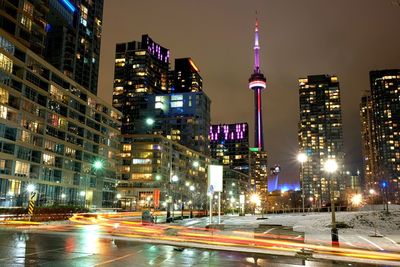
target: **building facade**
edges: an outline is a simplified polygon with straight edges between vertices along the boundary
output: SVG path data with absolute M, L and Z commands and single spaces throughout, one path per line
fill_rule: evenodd
M 28 198 L 27 188 L 30 183 L 37 189 L 39 205 L 66 204 L 102 207 L 111 206 L 115 198 L 115 190 L 118 177 L 116 171 L 118 163 L 116 157 L 119 151 L 119 124 L 120 113 L 80 85 L 59 71 L 50 64 L 28 49 L 1 28 L 0 35 L 0 180 L 1 206 L 24 206 Z M 99 160 L 102 167 L 96 170 L 93 165 Z
M 400 114 L 399 110 L 400 104 L 399 96 L 400 82 L 400 69 L 394 69 L 390 70 L 386 70 L 370 71 L 370 77 L 372 112 L 372 131 L 371 136 L 373 140 L 370 145 L 376 152 L 376 166 L 370 164 L 371 172 L 371 181 L 375 190 L 382 192 L 391 202 L 399 203 L 400 191 L 399 183 L 400 175 Z
M 10 0 L 1 0 L 0 21 L 1 28 L 10 34 L 16 37 L 16 39 L 31 50 L 44 58 L 67 76 L 71 78 L 94 94 L 97 93 L 100 52 L 103 6 L 103 0 L 50 0 L 46 1 Z
M 249 128 L 247 123 L 235 123 L 233 124 L 225 124 L 211 125 L 209 134 L 211 157 L 218 160 L 221 165 L 228 166 L 237 171 L 248 174 L 249 170 Z
M 142 40 L 125 43 L 120 43 L 116 45 L 115 69 L 114 76 L 113 106 L 123 112 L 122 127 L 122 133 L 132 134 L 136 132 L 134 120 L 137 119 L 142 108 L 141 106 L 147 94 L 157 93 L 159 94 L 168 92 L 169 50 L 156 43 L 147 35 L 142 35 Z
M 301 170 L 302 183 L 301 185 L 304 189 L 306 199 L 312 197 L 317 205 L 322 206 L 330 202 L 330 189 L 337 199 L 343 198 L 345 194 L 346 182 L 343 175 L 344 167 L 344 158 L 340 91 L 339 82 L 337 76 L 325 75 L 314 75 L 299 79 L 299 97 L 300 111 L 299 134 L 299 151 L 307 154 L 307 161 L 303 163 Z M 339 168 L 337 172 L 330 177 L 324 170 L 324 163 L 328 158 L 332 158 L 337 161 Z M 333 189 L 330 188 L 331 177 L 333 184 Z
M 121 203 L 123 208 L 131 210 L 140 209 L 144 207 L 154 207 L 160 209 L 166 209 L 168 203 L 172 204 L 177 210 L 181 202 L 186 210 L 190 204 L 197 209 L 206 209 L 207 173 L 208 165 L 212 162 L 209 157 L 196 151 L 190 149 L 161 135 L 147 134 L 143 135 L 124 135 L 122 142 L 122 152 L 120 155 L 122 162 L 121 173 L 122 171 L 122 180 L 118 186 L 118 191 L 121 195 Z M 174 175 L 177 180 L 173 179 Z
M 202 79 L 199 73 L 199 69 L 191 58 L 180 58 L 175 60 L 175 69 L 172 73 L 173 77 L 172 76 L 173 82 L 170 90 L 172 93 L 191 92 L 198 92 L 202 91 Z
M 361 129 L 362 145 L 362 149 L 364 166 L 364 170 L 365 188 L 367 192 L 370 189 L 377 189 L 379 186 L 379 180 L 377 170 L 377 159 L 375 139 L 375 129 L 373 117 L 372 101 L 372 97 L 369 90 L 362 97 L 360 107 Z

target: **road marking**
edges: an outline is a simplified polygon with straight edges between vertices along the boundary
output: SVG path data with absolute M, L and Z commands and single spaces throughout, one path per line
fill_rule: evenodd
M 344 240 L 346 244 L 347 244 L 353 247 L 357 247 L 357 246 L 353 244 L 347 240 L 346 241 L 346 237 L 345 239 L 342 235 L 340 238 Z
M 37 251 L 39 252 L 29 253 L 24 255 L 26 258 L 26 256 L 30 256 L 43 253 L 48 252 L 56 251 L 61 250 L 67 249 L 71 247 L 72 247 L 74 246 L 70 246 L 68 247 L 64 247 L 56 249 L 47 250 Z M 12 259 L 14 257 L 7 257 L 5 258 L 1 258 L 0 261 L 3 261 L 8 259 Z
M 384 251 L 384 249 L 375 243 L 369 240 L 368 239 L 358 235 L 358 237 L 366 241 L 374 246 L 379 249 L 379 250 Z
M 268 230 L 263 233 L 264 234 L 266 234 L 275 229 L 276 228 L 272 228 Z
M 113 262 L 129 257 L 133 255 L 137 254 L 137 252 L 133 253 L 131 253 L 117 258 L 113 259 L 103 262 L 93 265 L 94 266 L 99 266 L 107 264 Z
M 400 246 L 400 244 L 399 244 L 395 241 L 392 239 L 388 237 L 383 237 L 388 240 L 394 244 L 398 246 Z

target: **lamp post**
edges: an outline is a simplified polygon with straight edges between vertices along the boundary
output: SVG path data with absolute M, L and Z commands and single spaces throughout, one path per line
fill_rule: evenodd
M 195 189 L 195 188 L 192 184 L 191 186 L 190 184 L 189 189 L 191 192 L 191 198 L 190 213 L 190 218 L 193 218 L 193 207 L 194 203 L 192 202 L 194 202 L 193 193 Z
M 305 199 L 304 182 L 303 164 L 307 161 L 307 155 L 304 153 L 299 153 L 297 157 L 297 159 L 301 164 L 301 172 L 300 170 L 301 176 L 301 182 L 302 196 L 301 194 L 302 200 L 302 211 L 304 215 L 305 213 Z
M 92 165 L 95 171 L 96 179 L 97 180 L 96 183 L 97 183 L 99 179 L 99 172 L 102 168 L 103 170 L 103 161 L 99 159 L 97 159 Z M 85 208 L 87 205 L 87 184 L 88 182 L 86 178 L 85 183 L 85 197 L 84 195 L 85 201 Z
M 174 204 L 175 206 L 174 194 L 171 192 L 174 190 L 170 191 L 169 197 L 171 197 L 172 203 L 172 220 L 174 220 L 174 208 L 175 210 Z M 172 185 L 172 183 L 175 183 L 179 181 L 179 177 L 175 174 L 173 175 L 172 176 L 170 180 L 170 185 Z M 169 203 L 167 214 L 167 218 L 171 217 L 170 216 L 170 207 L 171 203 Z
M 329 159 L 325 162 L 324 166 L 324 170 L 329 174 L 330 182 L 330 194 L 331 202 L 332 218 L 331 235 L 332 245 L 334 246 L 338 246 L 339 242 L 339 240 L 338 231 L 336 227 L 335 208 L 334 192 L 333 187 L 333 181 L 332 174 L 336 172 L 338 168 L 338 165 L 335 159 Z

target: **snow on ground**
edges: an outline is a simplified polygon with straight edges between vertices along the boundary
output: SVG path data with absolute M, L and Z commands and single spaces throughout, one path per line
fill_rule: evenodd
M 363 210 L 357 211 L 336 212 L 336 221 L 341 232 L 366 233 L 366 232 L 373 233 L 376 227 L 377 232 L 383 234 L 400 233 L 400 205 L 390 205 L 389 208 L 390 213 L 386 215 L 381 206 L 369 207 L 365 207 Z M 292 226 L 295 231 L 300 231 L 306 233 L 325 232 L 330 230 L 331 222 L 331 213 L 325 212 L 319 213 L 306 213 L 306 215 L 299 213 L 273 214 L 268 214 L 266 220 L 255 220 L 253 216 L 247 216 L 239 218 L 235 217 L 230 218 L 225 216 L 224 221 L 225 224 L 233 224 L 238 225 L 243 224 L 248 226 L 253 224 L 255 228 L 259 224 L 280 224 L 284 226 Z M 348 226 L 342 229 L 341 225 Z

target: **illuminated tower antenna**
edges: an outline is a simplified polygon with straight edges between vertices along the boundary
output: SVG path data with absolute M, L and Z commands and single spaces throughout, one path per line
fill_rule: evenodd
M 265 76 L 261 73 L 260 66 L 260 62 L 259 53 L 260 49 L 259 42 L 259 29 L 258 20 L 256 17 L 255 30 L 254 57 L 254 68 L 252 73 L 249 79 L 249 88 L 253 90 L 254 92 L 255 116 L 255 145 L 260 151 L 264 151 L 263 129 L 262 116 L 261 91 L 266 88 L 266 80 Z

